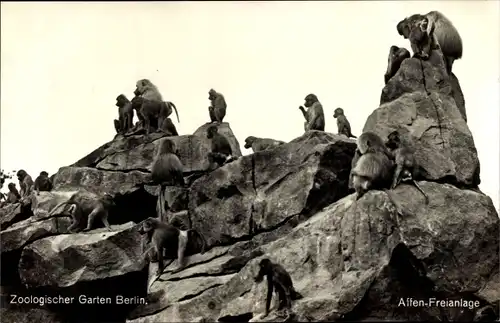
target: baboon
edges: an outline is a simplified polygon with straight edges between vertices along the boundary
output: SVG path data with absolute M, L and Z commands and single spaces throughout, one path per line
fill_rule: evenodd
M 223 164 L 228 162 L 235 158 L 232 155 L 232 149 L 226 137 L 218 133 L 218 129 L 216 125 L 212 125 L 207 128 L 207 138 L 211 140 L 211 152 L 209 152 L 208 157 L 209 162 L 212 164 L 216 163 L 218 166 L 222 166 Z
M 49 216 L 53 215 L 60 206 L 66 205 L 65 209 L 63 209 L 63 212 L 69 212 L 72 218 L 72 222 L 68 229 L 71 232 L 79 232 L 81 231 L 86 232 L 92 229 L 96 217 L 100 217 L 103 223 L 109 231 L 112 231 L 111 227 L 108 221 L 108 213 L 110 208 L 115 205 L 112 196 L 105 192 L 103 197 L 92 192 L 82 189 L 81 189 L 75 193 L 66 201 L 60 203 L 53 208 L 48 215 Z M 87 227 L 84 230 L 72 231 L 78 227 L 86 215 L 88 215 Z
M 175 145 L 171 140 L 165 139 L 160 144 L 152 166 L 151 174 L 153 183 L 159 186 L 159 192 L 157 206 L 158 217 L 163 220 L 165 217 L 165 202 L 164 198 L 166 186 L 179 186 L 183 187 L 185 184 L 183 174 L 183 165 L 175 152 Z
M 268 138 L 260 138 L 252 136 L 250 136 L 245 139 L 245 143 L 244 148 L 249 149 L 247 148 L 252 148 L 252 149 L 254 153 L 259 151 L 268 150 L 272 149 L 285 143 L 285 142 Z
M 384 189 L 389 187 L 393 168 L 392 156 L 382 139 L 376 134 L 372 132 L 364 132 L 357 140 L 357 146 L 355 158 L 358 160 L 353 161 L 350 177 L 351 184 L 357 195 L 356 199 L 360 198 L 368 191 L 372 189 Z
M 52 189 L 52 183 L 46 171 L 42 171 L 39 175 L 35 180 L 34 184 L 34 188 L 36 191 L 38 196 L 40 193 L 40 191 L 51 191 Z
M 29 197 L 32 192 L 34 185 L 32 178 L 25 170 L 22 169 L 17 172 L 17 177 L 19 181 L 20 189 L 20 194 L 21 198 Z
M 367 153 L 371 153 L 380 152 L 386 155 L 389 158 L 393 158 L 389 151 L 384 142 L 376 133 L 372 132 L 363 132 L 357 140 L 357 148 L 360 154 L 363 155 Z
M 149 135 L 153 128 L 157 131 L 163 131 L 166 126 L 164 122 L 174 109 L 175 111 L 179 122 L 178 112 L 175 105 L 171 101 L 164 102 L 161 95 L 155 85 L 153 85 L 148 79 L 138 80 L 134 93 L 136 96 L 132 101 L 133 108 L 137 110 L 138 117 L 142 125 L 146 130 L 146 134 Z M 139 104 L 141 108 L 138 108 Z M 155 120 L 157 124 L 154 124 Z
M 352 184 L 356 192 L 356 200 L 357 200 L 370 190 L 386 190 L 390 184 L 393 166 L 392 161 L 384 154 L 380 152 L 370 152 L 360 156 L 354 167 L 351 171 L 352 180 Z
M 115 128 L 118 134 L 126 134 L 129 130 L 133 128 L 133 122 L 134 110 L 132 104 L 124 94 L 120 94 L 116 99 L 116 104 L 115 104 L 118 108 L 119 115 L 119 119 L 114 121 Z
M 164 104 L 166 105 L 167 109 L 167 116 L 170 116 L 172 114 L 173 110 L 175 111 L 178 122 L 180 123 L 180 121 L 177 109 L 174 103 L 170 101 L 165 101 Z
M 308 94 L 305 98 L 304 106 L 309 109 L 306 111 L 303 106 L 299 107 L 306 121 L 304 124 L 304 130 L 306 131 L 313 130 L 317 130 L 324 131 L 325 127 L 325 120 L 324 115 L 323 108 L 316 95 L 314 94 Z
M 176 154 L 174 142 L 168 139 L 164 139 L 160 144 L 152 166 L 151 174 L 153 182 L 157 184 L 173 186 L 179 185 L 180 186 L 184 186 L 183 167 L 182 163 Z
M 350 138 L 350 137 L 357 138 L 357 137 L 352 134 L 350 124 L 346 117 L 342 108 L 338 108 L 334 110 L 334 114 L 333 117 L 337 119 L 338 134 L 340 135 L 342 134 Z
M 175 126 L 170 118 L 166 118 L 162 126 L 162 130 L 166 133 L 171 136 L 177 136 L 179 135 L 177 131 Z
M 404 48 L 400 48 L 396 46 L 391 46 L 388 58 L 388 63 L 387 70 L 384 76 L 385 85 L 390 79 L 396 74 L 404 60 L 411 57 L 410 52 Z
M 177 270 L 180 270 L 185 266 L 184 259 L 186 248 L 189 242 L 195 235 L 199 236 L 203 244 L 200 253 L 202 254 L 205 252 L 206 244 L 204 237 L 195 230 L 181 230 L 170 224 L 165 223 L 157 219 L 151 217 L 143 221 L 142 225 L 138 230 L 140 234 L 148 234 L 151 238 L 151 246 L 143 252 L 143 256 L 148 254 L 153 248 L 158 259 L 158 269 L 157 274 L 160 275 L 163 271 L 164 267 L 163 260 L 163 253 L 164 249 L 168 249 L 177 248 L 177 257 L 179 266 Z
M 163 100 L 162 96 L 156 86 L 148 79 L 141 79 L 136 82 L 136 88 L 134 92 L 135 96 L 140 96 L 146 100 L 163 102 Z
M 445 58 L 448 74 L 451 75 L 452 67 L 454 61 L 461 58 L 463 53 L 463 45 L 461 37 L 457 30 L 449 19 L 448 19 L 441 13 L 437 11 L 432 11 L 424 15 L 416 14 L 404 19 L 398 23 L 397 27 L 398 33 L 408 39 L 411 31 L 411 27 L 415 21 L 420 21 L 424 17 L 428 19 L 427 34 L 433 38 L 433 43 L 439 45 Z
M 294 289 L 292 280 L 289 274 L 284 267 L 279 264 L 271 262 L 268 258 L 263 258 L 259 264 L 259 271 L 257 275 L 254 279 L 255 283 L 260 283 L 266 275 L 267 281 L 267 291 L 265 311 L 263 317 L 266 317 L 269 313 L 270 306 L 273 295 L 273 288 L 275 288 L 278 294 L 278 298 L 279 302 L 278 311 L 284 308 L 290 310 L 292 306 L 292 300 L 301 299 L 303 296 Z
M 427 29 L 428 27 L 428 20 L 425 16 L 420 20 L 416 21 L 410 26 L 410 30 L 409 39 L 414 56 L 425 60 L 429 59 L 431 52 L 432 48 L 432 34 L 429 34 Z M 432 29 L 430 32 L 433 33 Z
M 226 110 L 227 106 L 224 96 L 220 93 L 215 91 L 214 89 L 210 89 L 209 92 L 209 97 L 208 97 L 211 102 L 211 104 L 209 107 L 209 115 L 212 123 L 213 122 L 217 122 L 221 123 L 226 114 Z
M 6 203 L 13 204 L 19 202 L 19 201 L 21 198 L 21 196 L 16 187 L 14 183 L 10 183 L 8 184 L 8 188 L 9 192 L 7 194 L 6 199 Z
M 390 149 L 395 161 L 396 167 L 395 171 L 394 171 L 391 189 L 393 189 L 402 182 L 411 182 L 423 195 L 425 199 L 425 203 L 428 204 L 429 199 L 427 195 L 417 183 L 415 179 L 417 175 L 418 168 L 415 159 L 413 150 L 406 145 L 402 144 L 398 131 L 393 131 L 388 135 L 388 139 L 386 146 Z

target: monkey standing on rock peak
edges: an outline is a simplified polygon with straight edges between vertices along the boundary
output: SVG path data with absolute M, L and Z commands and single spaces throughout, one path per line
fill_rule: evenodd
M 427 34 L 431 37 L 434 46 L 439 45 L 444 57 L 448 74 L 451 75 L 453 62 L 456 60 L 461 58 L 463 53 L 463 45 L 461 37 L 457 30 L 449 19 L 446 18 L 443 14 L 438 11 L 432 11 L 424 15 L 416 14 L 404 19 L 398 23 L 397 27 L 398 33 L 408 40 L 413 25 L 424 18 L 426 18 L 428 22 L 427 27 Z
M 353 135 L 351 131 L 351 127 L 349 122 L 344 114 L 344 112 L 342 108 L 338 108 L 334 110 L 334 114 L 333 117 L 337 119 L 338 134 L 340 135 L 342 134 L 350 138 L 350 137 L 357 138 L 357 137 Z
M 277 290 L 279 300 L 278 311 L 283 309 L 290 310 L 292 306 L 292 300 L 297 300 L 302 298 L 303 296 L 294 289 L 292 280 L 289 274 L 284 267 L 276 263 L 271 262 L 268 258 L 263 258 L 259 264 L 259 271 L 257 275 L 254 279 L 255 283 L 260 283 L 266 275 L 267 281 L 267 290 L 265 310 L 264 314 L 262 318 L 266 317 L 269 313 L 270 306 L 273 295 L 273 288 Z
M 430 34 L 428 32 L 428 20 L 426 17 L 422 17 L 421 20 L 416 21 L 410 26 L 410 30 L 409 39 L 414 56 L 425 60 L 429 59 L 431 54 L 431 50 L 438 48 L 436 44 L 433 44 L 433 35 L 432 37 L 433 30 L 429 30 Z
M 222 123 L 224 117 L 225 117 L 227 106 L 224 96 L 220 93 L 216 92 L 214 89 L 210 89 L 209 92 L 209 97 L 208 97 L 211 102 L 211 104 L 209 107 L 209 114 L 211 121 L 211 122 L 215 122 Z
M 324 131 L 325 127 L 325 121 L 323 108 L 316 95 L 314 94 L 308 94 L 305 98 L 304 106 L 309 109 L 306 111 L 303 106 L 299 107 L 306 121 L 304 124 L 304 131 L 315 130 Z
M 173 126 L 173 124 L 169 125 L 167 119 L 174 109 L 175 111 L 179 122 L 178 111 L 173 103 L 169 101 L 164 102 L 156 86 L 150 81 L 146 79 L 141 79 L 136 84 L 136 88 L 134 92 L 136 96 L 132 101 L 133 108 L 137 110 L 138 117 L 146 131 L 147 136 L 152 130 L 154 121 L 156 121 L 156 131 L 158 132 L 162 131 L 167 132 L 169 127 Z

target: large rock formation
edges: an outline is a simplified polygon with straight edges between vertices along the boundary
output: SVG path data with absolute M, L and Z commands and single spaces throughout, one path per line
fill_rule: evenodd
M 357 201 L 348 190 L 349 171 L 356 146 L 354 140 L 319 131 L 310 131 L 289 142 L 267 151 L 241 156 L 239 144 L 227 123 L 222 123 L 219 131 L 228 138 L 238 159 L 212 171 L 207 170 L 207 157 L 211 142 L 204 135 L 209 124 L 202 125 L 193 135 L 171 137 L 185 168 L 186 187 L 168 187 L 164 194 L 168 220 L 196 230 L 204 236 L 208 249 L 201 255 L 196 245 L 189 244 L 185 268 L 177 272 L 178 261 L 171 260 L 161 276 L 156 278 L 157 263 L 147 263 L 141 254 L 147 237 L 139 235 L 138 228 L 143 219 L 157 216 L 158 187 L 151 186 L 150 171 L 156 149 L 164 134 L 118 136 L 71 166 L 62 167 L 54 177 L 54 190 L 33 196 L 31 206 L 12 205 L 2 209 L 1 248 L 2 317 L 21 322 L 121 322 L 284 321 L 286 316 L 275 310 L 275 299 L 270 315 L 262 319 L 267 285 L 253 283 L 258 261 L 266 257 L 284 266 L 292 276 L 295 287 L 304 297 L 293 303 L 292 318 L 299 321 L 400 320 L 478 321 L 499 318 L 499 219 L 490 198 L 479 192 L 479 164 L 472 136 L 465 121 L 464 102 L 456 76 L 449 80 L 443 73 L 442 66 L 412 58 L 405 61 L 383 90 L 381 106 L 368 117 L 364 131 L 373 131 L 384 137 L 399 128 L 405 141 L 413 144 L 421 168 L 419 184 L 429 196 L 429 204 L 424 204 L 421 193 L 411 185 L 402 184 L 390 192 L 370 191 Z M 69 216 L 62 211 L 49 215 L 52 209 L 82 187 L 100 194 L 105 192 L 113 196 L 116 206 L 110 210 L 109 219 L 114 232 L 99 227 L 85 233 L 68 234 Z M 429 302 L 458 301 L 460 306 L 409 306 L 408 302 Z M 29 298 L 31 304 L 11 304 L 4 301 L 14 294 Z M 176 258 L 175 246 L 165 254 L 169 258 Z M 63 301 L 53 305 L 53 297 Z
M 432 58 L 428 61 L 423 61 L 416 58 L 410 58 L 403 61 L 399 70 L 389 81 L 382 91 L 380 107 L 369 116 L 362 132 L 372 131 L 385 138 L 392 131 L 398 129 L 404 134 L 403 140 L 411 143 L 416 150 L 416 159 L 421 168 L 422 177 L 428 180 L 452 183 L 461 187 L 474 187 L 480 184 L 479 172 L 480 168 L 477 153 L 472 135 L 467 125 L 463 96 L 457 79 L 454 75 L 449 79 L 443 66 L 433 64 Z M 440 56 L 438 52 L 433 51 L 432 56 Z

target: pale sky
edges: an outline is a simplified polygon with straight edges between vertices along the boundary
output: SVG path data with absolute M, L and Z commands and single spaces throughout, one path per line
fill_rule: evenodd
M 225 121 L 229 122 L 245 155 L 252 151 L 243 148 L 244 140 L 249 135 L 289 141 L 303 134 L 303 117 L 298 108 L 307 93 L 316 93 L 324 108 L 327 132 L 338 132 L 333 112 L 336 107 L 344 108 L 355 135 L 359 135 L 369 114 L 378 107 L 390 45 L 411 47 L 397 32 L 395 24 L 408 15 L 438 10 L 444 13 L 460 32 L 464 46 L 463 59 L 455 61 L 453 69 L 460 82 L 465 98 L 469 127 L 473 135 L 481 164 L 481 189 L 492 198 L 497 209 L 499 204 L 499 38 L 499 1 L 473 1 L 422 1 L 284 2 L 177 2 L 67 3 L 61 2 L 1 3 L 1 168 L 7 171 L 24 169 L 35 178 L 43 169 L 52 174 L 61 167 L 71 164 L 113 138 L 115 134 L 113 119 L 117 117 L 116 96 L 123 93 L 131 100 L 137 79 L 147 78 L 157 85 L 165 100 L 173 101 L 179 109 L 180 124 L 172 117 L 180 135 L 191 134 L 208 120 L 208 91 L 211 87 L 224 94 L 228 107 Z

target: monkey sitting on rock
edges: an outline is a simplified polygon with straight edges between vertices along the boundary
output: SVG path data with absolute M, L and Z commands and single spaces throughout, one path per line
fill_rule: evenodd
M 211 103 L 211 104 L 208 109 L 209 111 L 209 115 L 212 123 L 214 122 L 221 123 L 226 114 L 227 105 L 224 97 L 221 93 L 217 92 L 213 89 L 210 89 L 209 92 L 209 97 L 208 97 Z
M 34 184 L 34 188 L 38 196 L 40 193 L 40 191 L 51 191 L 53 186 L 51 181 L 46 171 L 41 171 L 39 175 L 35 180 Z
M 268 258 L 263 258 L 259 263 L 259 270 L 257 275 L 254 279 L 255 283 L 260 283 L 266 275 L 267 281 L 267 290 L 265 310 L 264 314 L 262 318 L 266 317 L 269 313 L 270 306 L 273 295 L 273 289 L 277 290 L 279 303 L 277 311 L 279 311 L 283 309 L 290 310 L 292 306 L 292 300 L 297 300 L 304 297 L 294 289 L 293 283 L 291 277 L 284 267 L 279 264 L 271 262 Z
M 115 104 L 118 108 L 119 118 L 114 120 L 114 124 L 117 134 L 124 134 L 133 128 L 133 122 L 134 110 L 132 104 L 124 94 L 120 94 L 116 99 L 116 104 Z
M 346 117 L 342 108 L 338 108 L 336 109 L 335 109 L 333 117 L 337 119 L 338 134 L 347 136 L 347 138 L 358 138 L 352 134 L 350 124 Z
M 368 190 L 384 190 L 389 188 L 392 177 L 393 163 L 391 159 L 392 156 L 386 147 L 382 139 L 376 134 L 372 132 L 365 132 L 358 138 L 357 142 L 359 158 L 351 170 L 352 184 L 356 192 L 356 199 L 361 198 Z
M 384 81 L 386 85 L 390 79 L 397 73 L 401 65 L 404 60 L 411 57 L 410 53 L 407 49 L 396 46 L 391 46 L 390 51 L 388 57 L 388 64 L 386 73 L 384 75 Z
M 208 159 L 211 165 L 210 168 L 212 169 L 215 164 L 219 167 L 238 158 L 232 156 L 232 149 L 226 137 L 218 133 L 218 129 L 216 125 L 210 125 L 206 131 L 208 139 L 211 139 L 211 151 L 208 155 Z
M 15 185 L 15 183 L 10 183 L 9 182 L 8 187 L 9 192 L 6 194 L 5 201 L 1 202 L 1 205 L 2 207 L 8 204 L 12 204 L 20 202 L 21 196 L 17 189 Z
M 306 111 L 303 106 L 299 107 L 305 119 L 304 127 L 304 131 L 315 130 L 324 131 L 325 127 L 325 121 L 323 108 L 316 95 L 314 94 L 308 94 L 305 98 L 304 106 L 309 109 Z

